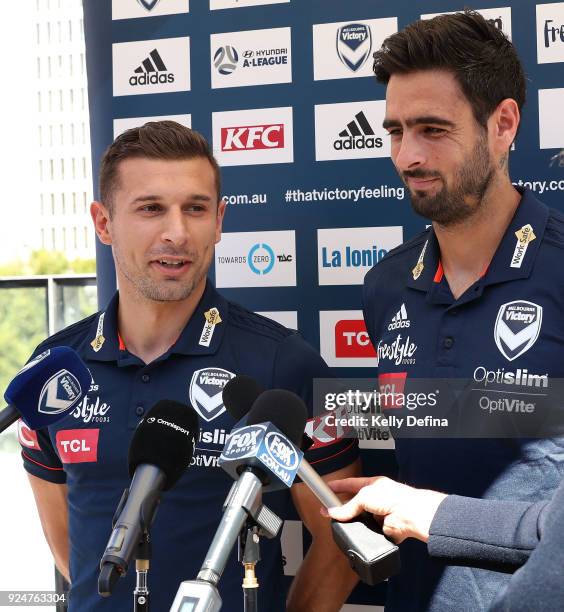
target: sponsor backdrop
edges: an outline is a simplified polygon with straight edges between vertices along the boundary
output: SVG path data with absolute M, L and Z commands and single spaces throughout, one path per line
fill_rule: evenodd
M 362 321 L 361 288 L 364 273 L 394 247 L 425 228 L 426 221 L 412 214 L 408 199 L 391 163 L 389 140 L 381 125 L 385 110 L 385 89 L 371 77 L 371 55 L 387 36 L 414 20 L 461 9 L 468 2 L 438 0 L 371 3 L 360 0 L 190 0 L 84 0 L 94 173 L 104 149 L 123 130 L 151 119 L 171 118 L 199 130 L 208 138 L 223 169 L 224 195 L 228 204 L 223 241 L 218 246 L 212 275 L 219 289 L 228 297 L 299 330 L 320 351 L 339 377 L 369 377 L 377 360 Z M 537 3 L 527 0 L 485 1 L 474 6 L 515 41 L 528 75 L 528 98 L 520 133 L 510 158 L 513 181 L 530 186 L 545 203 L 564 210 L 564 124 L 561 110 L 564 105 L 564 2 Z M 362 441 L 366 473 L 393 473 L 393 456 L 389 441 Z M 98 245 L 99 295 L 103 307 L 116 286 L 110 250 Z M 286 573 L 294 574 L 307 543 L 299 522 L 288 522 L 284 533 L 294 543 L 286 552 Z M 359 586 L 346 609 L 376 609 L 384 602 L 385 586 L 371 589 Z

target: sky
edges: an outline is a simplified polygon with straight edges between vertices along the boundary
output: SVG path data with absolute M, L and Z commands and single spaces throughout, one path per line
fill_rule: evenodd
M 0 228 L 0 262 L 13 259 L 18 255 L 24 255 L 26 239 L 33 225 L 33 216 L 39 208 L 36 201 L 38 174 L 36 165 L 37 129 L 35 124 L 36 96 L 34 88 L 35 67 L 34 28 L 33 15 L 35 0 L 19 0 L 10 4 L 10 17 L 0 20 L 0 51 L 3 58 L 1 95 L 0 100 L 1 135 L 0 158 L 0 177 L 1 181 L 0 202 L 3 212 Z

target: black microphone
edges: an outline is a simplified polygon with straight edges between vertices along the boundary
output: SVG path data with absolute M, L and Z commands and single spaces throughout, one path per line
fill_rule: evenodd
M 348 558 L 353 569 L 365 583 L 372 585 L 379 583 L 398 573 L 400 569 L 399 548 L 382 534 L 381 527 L 369 513 L 364 514 L 346 523 L 332 521 L 333 535 L 336 543 Z M 286 411 L 307 414 L 307 409 L 302 399 L 293 392 L 281 390 L 271 390 L 261 394 L 253 404 L 252 413 L 247 417 L 247 422 L 259 422 L 268 421 L 278 427 L 282 433 L 289 433 L 295 437 L 296 431 L 286 431 L 287 426 Z M 297 474 L 305 485 L 311 490 L 325 508 L 343 505 L 341 501 L 312 467 L 306 459 L 302 457 L 297 470 Z
M 49 349 L 38 355 L 24 366 L 10 383 L 4 394 L 8 406 L 0 412 L 0 432 L 5 430 L 21 417 L 25 424 L 32 430 L 42 429 L 51 425 L 65 417 L 82 399 L 89 389 L 92 379 L 90 372 L 77 353 L 69 347 L 62 346 Z
M 226 409 L 236 422 L 235 428 L 245 425 L 247 421 L 246 417 L 257 398 L 266 390 L 256 380 L 249 376 L 244 375 L 237 375 L 229 381 L 224 388 L 222 394 L 223 402 Z M 315 443 L 305 432 L 302 432 L 302 437 L 300 445 L 301 450 L 305 452 Z
M 140 422 L 135 431 L 130 445 L 128 455 L 129 473 L 132 478 L 130 487 L 124 491 L 114 517 L 113 530 L 100 563 L 100 571 L 98 589 L 100 595 L 109 597 L 118 578 L 126 574 L 129 562 L 144 532 L 148 531 L 154 519 L 161 492 L 170 489 L 182 475 L 189 465 L 195 449 L 195 440 L 199 431 L 198 418 L 193 408 L 171 400 L 162 400 L 155 405 Z

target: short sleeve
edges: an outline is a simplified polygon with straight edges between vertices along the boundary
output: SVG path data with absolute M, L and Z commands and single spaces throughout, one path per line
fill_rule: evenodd
M 44 480 L 57 484 L 64 484 L 66 481 L 66 475 L 62 464 L 53 446 L 47 429 L 33 431 L 20 419 L 18 422 L 18 438 L 20 443 L 24 469 L 29 473 Z
M 315 415 L 314 410 L 314 379 L 324 379 L 333 378 L 331 371 L 317 351 L 298 334 L 291 334 L 281 343 L 277 352 L 274 367 L 273 387 L 286 389 L 294 392 L 304 400 L 308 410 L 308 421 L 305 432 L 313 439 L 313 446 L 304 454 L 307 460 L 319 474 L 324 475 L 346 467 L 355 461 L 359 455 L 357 439 L 348 437 L 335 437 L 335 429 L 324 426 L 324 414 Z

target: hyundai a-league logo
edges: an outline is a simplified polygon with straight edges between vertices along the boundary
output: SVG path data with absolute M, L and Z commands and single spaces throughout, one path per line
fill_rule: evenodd
M 158 4 L 159 0 L 138 0 L 139 4 L 145 8 L 146 10 L 150 11 Z
M 534 303 L 522 300 L 518 300 L 501 305 L 499 309 L 494 329 L 494 339 L 499 350 L 508 360 L 512 361 L 526 352 L 533 346 L 539 335 L 542 323 L 542 307 Z
M 237 50 L 232 45 L 227 45 L 217 49 L 214 55 L 213 62 L 216 69 L 222 75 L 228 75 L 234 72 L 237 67 L 239 58 Z
M 210 367 L 195 371 L 190 382 L 189 397 L 192 406 L 199 414 L 204 419 L 209 422 L 215 419 L 226 411 L 222 397 L 223 389 L 229 380 L 235 377 L 235 374 L 221 368 Z
M 38 405 L 38 410 L 40 413 L 54 415 L 70 410 L 82 397 L 82 390 L 78 379 L 71 373 L 67 370 L 61 370 L 50 378 L 44 386 L 40 394 Z
M 371 30 L 368 25 L 359 23 L 350 23 L 337 29 L 336 44 L 336 48 L 338 56 L 345 66 L 354 72 L 360 69 L 369 57 L 372 47 L 372 39 Z

